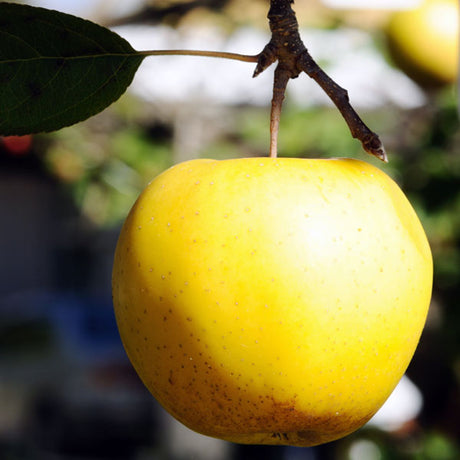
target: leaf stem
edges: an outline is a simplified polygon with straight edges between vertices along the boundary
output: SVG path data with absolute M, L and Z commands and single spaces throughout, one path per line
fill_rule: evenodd
M 177 49 L 175 50 L 155 50 L 139 51 L 138 54 L 145 56 L 190 56 L 198 56 L 218 58 L 228 59 L 252 63 L 257 63 L 259 58 L 259 54 L 255 55 L 248 55 L 236 53 L 217 51 L 189 50 L 183 49 Z

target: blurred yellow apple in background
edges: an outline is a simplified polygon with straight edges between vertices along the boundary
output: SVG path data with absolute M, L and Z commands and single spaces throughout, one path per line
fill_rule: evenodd
M 458 0 L 424 0 L 418 8 L 394 13 L 388 25 L 387 32 L 391 52 L 396 64 L 418 83 L 424 86 L 437 86 L 455 82 L 458 75 L 459 51 L 459 9 Z
M 176 165 L 153 180 L 137 200 L 125 222 L 118 241 L 113 268 L 113 300 L 120 334 L 128 355 L 143 382 L 162 405 L 181 422 L 199 433 L 241 443 L 312 446 L 342 437 L 364 425 L 383 404 L 404 373 L 415 350 L 426 319 L 432 289 L 432 257 L 425 233 L 411 205 L 395 182 L 377 168 L 355 159 L 325 160 L 250 158 L 220 161 L 194 160 Z

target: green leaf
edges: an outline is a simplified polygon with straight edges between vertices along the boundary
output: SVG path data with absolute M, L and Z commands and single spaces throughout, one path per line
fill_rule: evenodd
M 52 10 L 2 2 L 0 6 L 0 135 L 19 135 L 57 130 L 88 118 L 103 110 L 122 95 L 130 84 L 144 56 L 134 50 L 128 42 L 110 30 L 86 20 Z

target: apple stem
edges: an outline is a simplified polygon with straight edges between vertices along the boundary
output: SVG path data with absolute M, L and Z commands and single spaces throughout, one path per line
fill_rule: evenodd
M 289 72 L 279 66 L 275 69 L 275 74 L 273 90 L 273 96 L 271 105 L 270 126 L 270 158 L 277 158 L 277 150 L 279 126 L 280 122 L 282 106 L 285 96 L 285 92 L 290 76 Z
M 295 0 L 270 0 L 270 8 L 267 16 L 272 34 L 270 41 L 258 57 L 257 65 L 253 77 L 257 76 L 277 60 L 279 65 L 275 71 L 270 125 L 270 156 L 276 156 L 277 140 L 282 104 L 286 87 L 289 79 L 298 77 L 300 73 L 304 72 L 318 83 L 337 107 L 344 118 L 353 137 L 360 140 L 365 151 L 386 162 L 387 158 L 384 147 L 378 135 L 369 129 L 350 104 L 347 91 L 342 88 L 329 77 L 313 59 L 302 41 L 299 32 L 299 28 L 295 13 L 291 7 Z

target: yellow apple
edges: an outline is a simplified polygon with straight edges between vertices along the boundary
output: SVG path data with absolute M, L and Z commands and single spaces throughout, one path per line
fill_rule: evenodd
M 459 11 L 458 0 L 424 0 L 418 8 L 398 12 L 393 15 L 388 25 L 387 32 L 389 40 L 390 50 L 396 62 L 410 77 L 423 86 L 437 86 L 455 82 L 458 75 L 459 51 Z
M 377 168 L 358 160 L 324 160 L 252 158 L 220 161 L 194 160 L 176 165 L 153 180 L 137 200 L 123 226 L 116 249 L 113 272 L 113 300 L 120 334 L 128 355 L 147 388 L 170 413 L 187 426 L 203 434 L 240 443 L 314 445 L 342 437 L 362 426 L 383 404 L 404 373 L 415 350 L 426 318 L 432 287 L 432 257 L 425 233 L 411 205 L 395 182 Z

